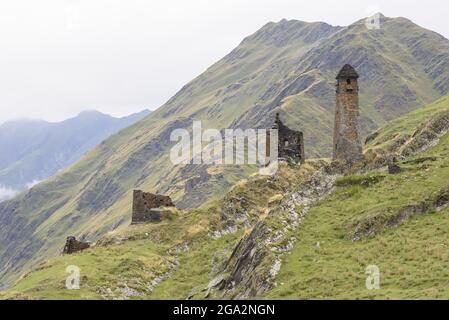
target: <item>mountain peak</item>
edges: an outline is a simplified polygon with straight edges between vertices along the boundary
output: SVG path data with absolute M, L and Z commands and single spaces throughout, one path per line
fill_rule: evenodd
M 332 26 L 324 22 L 308 22 L 297 20 L 291 20 L 283 19 L 278 22 L 270 22 L 266 24 L 252 35 L 246 38 L 242 43 L 249 42 L 262 43 L 266 45 L 274 45 L 277 47 L 284 47 L 301 39 L 305 43 L 312 43 L 340 29 L 340 27 Z
M 110 116 L 94 109 L 88 109 L 86 110 L 82 111 L 75 117 L 81 117 L 102 116 Z

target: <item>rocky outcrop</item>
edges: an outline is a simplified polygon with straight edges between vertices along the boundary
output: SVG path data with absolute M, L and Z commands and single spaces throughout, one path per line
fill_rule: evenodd
M 281 258 L 292 249 L 296 240 L 295 231 L 298 227 L 308 212 L 311 205 L 331 193 L 336 176 L 327 172 L 326 168 L 322 168 L 313 175 L 307 182 L 300 186 L 298 190 L 286 196 L 280 204 L 272 209 L 263 220 L 258 221 L 247 235 L 242 238 L 234 249 L 232 254 L 223 267 L 221 272 L 212 280 L 207 289 L 208 294 L 215 289 L 219 291 L 218 295 L 228 298 L 245 299 L 264 293 L 275 285 L 275 277 L 280 269 L 282 262 Z
M 449 112 L 445 112 L 432 119 L 425 123 L 421 124 L 413 134 L 411 138 L 403 145 L 399 148 L 399 152 L 401 155 L 406 157 L 419 152 L 422 152 L 438 144 L 440 138 L 448 132 L 449 132 Z
M 385 214 L 382 212 L 377 214 L 369 213 L 355 222 L 351 223 L 348 228 L 348 237 L 353 241 L 358 241 L 365 237 L 372 237 L 378 234 L 382 231 L 389 228 L 393 228 L 403 223 L 411 217 L 412 215 L 423 214 L 431 210 L 440 211 L 449 206 L 449 186 L 440 190 L 437 195 L 433 197 L 420 202 L 416 204 L 412 204 L 401 208 L 392 214 Z
M 445 111 L 438 114 L 430 119 L 418 125 L 416 129 L 412 134 L 408 133 L 393 132 L 386 135 L 381 135 L 381 131 L 375 132 L 366 138 L 366 142 L 375 144 L 365 152 L 365 158 L 374 167 L 388 166 L 397 159 L 404 160 L 414 155 L 425 151 L 437 145 L 442 137 L 449 132 L 449 112 Z M 413 163 L 409 161 L 426 161 L 431 159 L 424 158 L 420 158 L 416 160 L 411 160 L 403 163 Z M 383 145 L 383 148 L 378 148 L 377 145 Z
M 382 131 L 378 130 L 370 134 L 365 138 L 365 142 L 364 144 L 366 145 L 372 141 L 373 141 L 378 137 L 381 132 Z

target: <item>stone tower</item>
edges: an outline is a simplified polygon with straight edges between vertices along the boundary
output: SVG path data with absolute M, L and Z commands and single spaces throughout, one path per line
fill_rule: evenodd
M 337 76 L 335 122 L 334 126 L 333 149 L 333 160 L 344 160 L 351 163 L 363 159 L 362 147 L 358 130 L 359 109 L 358 86 L 358 80 L 359 76 L 352 66 L 346 64 L 340 71 Z

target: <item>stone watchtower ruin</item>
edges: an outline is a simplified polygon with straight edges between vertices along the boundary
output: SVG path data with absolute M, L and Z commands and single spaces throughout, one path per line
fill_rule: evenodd
M 359 76 L 354 68 L 347 63 L 340 71 L 337 76 L 335 122 L 334 126 L 333 149 L 333 160 L 345 160 L 350 163 L 363 159 L 363 152 L 358 129 L 359 125 L 359 102 L 358 91 L 359 93 L 358 80 Z
M 147 193 L 140 190 L 134 190 L 133 195 L 132 218 L 131 224 L 136 224 L 161 221 L 163 219 L 166 212 L 163 208 L 166 207 L 174 207 L 174 204 L 169 196 Z
M 304 163 L 305 159 L 304 145 L 304 141 L 303 132 L 299 131 L 293 130 L 288 127 L 281 121 L 279 113 L 276 113 L 276 116 L 274 124 L 272 128 L 278 130 L 278 159 L 286 161 L 292 163 Z M 267 147 L 267 156 L 270 152 L 269 131 L 267 135 L 268 140 Z

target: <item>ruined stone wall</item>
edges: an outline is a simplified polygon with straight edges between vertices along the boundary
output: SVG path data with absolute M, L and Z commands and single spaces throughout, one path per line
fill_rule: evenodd
M 275 124 L 272 129 L 278 129 L 278 159 L 285 160 L 291 162 L 297 163 L 301 163 L 305 161 L 304 143 L 303 132 L 293 130 L 284 125 L 277 114 Z
M 353 75 L 347 78 L 343 77 L 337 78 L 336 105 L 333 143 L 333 160 L 344 160 L 350 162 L 358 161 L 363 158 L 362 146 L 359 135 L 359 109 L 358 84 L 357 77 Z
M 158 209 L 162 207 L 174 207 L 174 204 L 169 196 L 159 195 L 150 193 L 146 193 L 140 190 L 134 190 L 133 197 L 132 220 L 132 224 L 135 224 L 149 222 L 160 221 L 162 218 L 161 212 Z
M 79 241 L 74 237 L 72 236 L 67 238 L 66 243 L 63 250 L 63 254 L 70 254 L 84 250 L 90 247 L 90 244 L 87 242 Z

